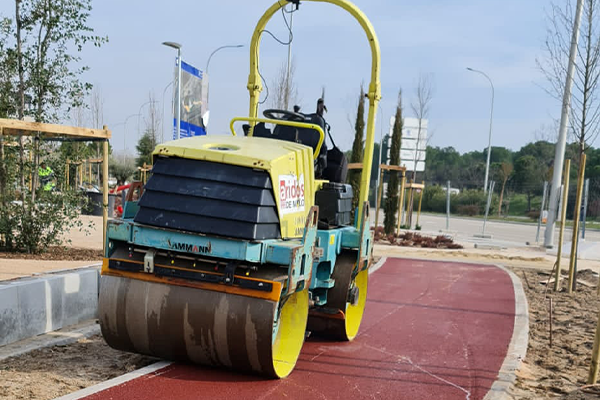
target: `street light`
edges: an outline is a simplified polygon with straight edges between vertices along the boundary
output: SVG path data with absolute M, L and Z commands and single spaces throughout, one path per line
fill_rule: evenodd
M 206 74 L 208 74 L 209 67 L 211 59 L 212 58 L 214 54 L 223 49 L 228 48 L 240 48 L 245 46 L 242 44 L 238 44 L 240 45 L 225 45 L 217 48 L 210 54 L 208 59 L 207 62 L 205 70 Z
M 126 119 L 122 122 L 114 124 L 110 124 L 109 126 L 113 127 L 113 128 L 120 125 L 124 125 L 124 134 L 123 132 L 124 138 L 123 158 L 123 161 L 125 161 L 126 145 L 126 125 L 129 119 L 136 116 L 138 116 L 141 114 L 132 114 L 128 116 L 127 115 Z
M 489 82 L 491 86 L 492 92 L 491 101 L 490 122 L 488 143 L 488 147 L 486 169 L 485 176 L 484 189 L 484 193 L 488 192 L 487 191 L 490 161 L 491 149 L 492 122 L 493 117 L 494 97 L 494 87 L 492 82 L 488 75 L 482 71 L 473 69 L 469 67 L 465 68 L 472 72 L 478 73 L 486 77 Z
M 149 100 L 141 105 L 138 111 L 137 131 L 138 135 L 137 136 L 139 141 L 140 133 L 140 118 L 142 115 L 142 108 L 145 106 L 149 104 L 154 104 L 159 102 L 155 100 Z
M 177 76 L 177 91 L 176 114 L 176 139 L 180 139 L 181 103 L 181 71 L 182 65 L 181 52 L 181 44 L 174 42 L 163 42 L 162 44 L 168 47 L 173 48 L 177 50 L 177 65 L 178 69 Z
M 214 54 L 221 50 L 228 48 L 240 48 L 245 46 L 243 44 L 239 44 L 237 45 L 225 45 L 217 48 L 209 55 L 206 66 L 205 71 L 204 71 L 208 77 L 208 73 L 210 62 Z M 208 101 L 209 97 L 209 92 L 210 82 L 209 80 L 207 86 L 206 100 Z M 204 119 L 203 117 L 203 122 L 205 131 L 205 133 L 208 129 L 206 125 L 208 123 L 204 124 Z

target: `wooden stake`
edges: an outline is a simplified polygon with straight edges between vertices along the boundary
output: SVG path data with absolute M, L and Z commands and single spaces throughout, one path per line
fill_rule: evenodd
M 551 296 L 549 299 L 549 344 L 551 348 L 553 344 L 553 300 Z
M 69 189 L 70 177 L 70 161 L 71 160 L 67 159 L 66 164 L 66 174 L 65 189 L 67 190 Z
M 585 171 L 586 157 L 585 153 L 582 153 L 580 162 L 577 186 L 576 202 L 574 211 L 571 248 L 569 271 L 568 292 L 570 295 L 573 290 L 573 282 L 576 278 L 574 275 L 575 267 L 575 263 L 577 255 L 577 239 L 579 227 L 580 209 L 581 207 L 583 187 Z
M 398 207 L 397 233 L 398 236 L 400 233 L 401 226 L 402 220 L 402 215 L 404 208 L 404 198 L 405 192 L 406 176 L 405 171 L 402 171 L 401 184 L 399 200 Z
M 418 207 L 418 211 L 417 215 L 416 226 L 420 225 L 419 224 L 420 217 L 421 211 L 422 201 L 424 190 L 424 188 L 420 190 L 420 193 Z M 425 183 L 426 182 L 422 181 L 422 185 L 425 185 Z
M 599 362 L 600 354 L 600 315 L 599 313 L 597 324 L 593 349 L 592 355 L 592 359 L 590 367 L 588 379 L 587 383 L 591 385 L 596 384 L 598 377 L 599 370 L 600 366 Z
M 559 239 L 557 252 L 556 271 L 554 286 L 554 291 L 558 291 L 560 287 L 561 269 L 560 263 L 561 263 L 563 241 L 564 235 L 565 223 L 567 207 L 568 196 L 568 192 L 570 177 L 570 170 L 571 160 L 567 159 L 565 163 L 564 175 L 563 180 L 563 196 L 562 201 L 561 220 L 559 232 Z
M 380 177 L 378 190 L 378 194 L 376 206 L 375 223 L 375 230 L 378 227 L 379 215 L 381 200 L 382 197 L 383 183 L 384 170 L 380 168 Z
M 109 151 L 108 140 L 103 141 L 103 178 L 103 191 L 102 189 L 103 197 L 103 249 L 105 255 L 106 253 L 106 238 L 108 215 L 108 194 L 109 164 Z M 107 130 L 106 125 L 102 129 Z

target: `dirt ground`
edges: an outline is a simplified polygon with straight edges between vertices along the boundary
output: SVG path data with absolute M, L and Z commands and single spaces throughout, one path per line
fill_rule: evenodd
M 143 367 L 157 361 L 153 358 L 122 352 L 109 348 L 98 334 L 88 339 L 81 339 L 76 343 L 65 346 L 57 346 L 33 351 L 22 356 L 7 359 L 0 363 L 0 399 L 9 400 L 35 399 L 40 400 L 52 399 L 113 378 Z
M 20 259 L 31 260 L 56 261 L 60 260 L 75 261 L 83 261 L 98 260 L 102 258 L 102 251 L 94 249 L 63 247 L 57 246 L 55 247 L 51 247 L 45 252 L 41 254 L 16 253 L 4 252 L 0 252 L 0 259 Z
M 78 268 L 100 263 L 102 258 L 102 250 L 69 248 L 61 247 L 53 247 L 47 252 L 39 255 L 16 253 L 8 253 L 0 252 L 0 281 L 26 277 L 36 274 L 53 271 L 68 269 Z
M 576 292 L 570 295 L 564 289 L 567 283 L 564 279 L 561 292 L 554 292 L 552 286 L 547 290 L 545 285 L 549 277 L 548 271 L 513 268 L 523 283 L 529 305 L 530 335 L 527 355 L 518 374 L 517 381 L 513 391 L 514 399 L 534 399 L 559 398 L 572 400 L 577 399 L 598 399 L 600 395 L 600 388 L 596 387 L 577 390 L 586 385 L 600 303 L 600 298 L 596 291 L 597 275 L 590 270 L 583 270 L 578 273 L 578 281 L 592 284 L 591 287 L 578 284 Z M 553 307 L 552 334 L 550 332 L 550 300 Z

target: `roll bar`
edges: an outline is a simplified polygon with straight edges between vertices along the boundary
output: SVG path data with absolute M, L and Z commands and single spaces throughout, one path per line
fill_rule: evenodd
M 380 70 L 380 49 L 378 40 L 372 25 L 363 12 L 348 0 L 300 0 L 306 2 L 317 2 L 333 4 L 345 10 L 355 18 L 364 30 L 371 50 L 372 56 L 371 79 L 367 95 L 369 106 L 366 137 L 360 188 L 358 215 L 362 215 L 364 202 L 368 201 L 369 188 L 374 145 L 374 135 L 377 105 L 381 97 Z M 262 81 L 259 72 L 259 51 L 261 36 L 267 24 L 274 14 L 289 3 L 299 4 L 298 0 L 278 0 L 266 11 L 257 24 L 252 37 L 250 48 L 250 70 L 247 87 L 250 95 L 249 120 L 251 129 L 256 125 L 260 92 L 263 90 Z M 357 218 L 357 225 L 360 225 L 360 218 Z

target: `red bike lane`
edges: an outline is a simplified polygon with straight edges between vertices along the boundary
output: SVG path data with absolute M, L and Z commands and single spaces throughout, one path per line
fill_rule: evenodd
M 182 364 L 173 364 L 137 378 L 106 389 L 99 386 L 94 394 L 80 396 L 76 393 L 65 397 L 69 399 L 103 400 L 174 399 L 266 399 L 461 399 L 474 400 L 483 399 L 496 379 L 503 363 L 512 337 L 515 318 L 515 295 L 511 276 L 496 266 L 390 258 L 370 278 L 367 308 L 359 335 L 352 343 L 327 342 L 312 336 L 306 342 L 295 370 L 287 379 L 267 380 L 258 376 L 244 375 L 229 371 Z

